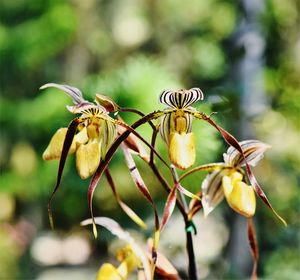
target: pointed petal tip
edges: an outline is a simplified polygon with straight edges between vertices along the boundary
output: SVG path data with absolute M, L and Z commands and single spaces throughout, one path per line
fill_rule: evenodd
M 203 207 L 204 212 L 203 210 L 203 216 L 206 220 L 207 219 L 209 214 L 211 213 L 212 209 L 208 210 L 204 210 L 204 209 Z
M 276 217 L 282 222 L 285 227 L 289 226 L 288 225 L 286 221 L 280 216 L 278 216 L 280 215 L 275 212 Z
M 97 227 L 96 229 L 96 225 L 93 221 L 93 231 L 94 237 L 96 240 L 98 236 Z
M 41 90 L 51 87 L 55 86 L 57 84 L 51 83 L 47 83 L 45 84 L 41 86 L 40 86 L 39 90 Z

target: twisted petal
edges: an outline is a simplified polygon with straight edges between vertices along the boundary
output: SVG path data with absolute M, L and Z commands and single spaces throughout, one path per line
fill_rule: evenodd
M 239 172 L 235 172 L 229 176 L 224 176 L 222 180 L 222 185 L 225 196 L 228 203 L 230 207 L 238 213 L 248 218 L 252 217 L 255 213 L 256 207 L 256 202 L 255 193 L 253 187 L 248 185 L 242 181 L 242 176 Z
M 51 87 L 53 87 L 59 89 L 63 91 L 69 95 L 72 99 L 74 103 L 74 104 L 78 104 L 86 102 L 83 98 L 82 95 L 81 91 L 78 89 L 77 88 L 66 85 L 64 85 L 53 83 L 48 83 L 40 87 L 40 89 L 45 89 Z
M 125 144 L 132 152 L 137 154 L 143 159 L 147 162 L 149 162 L 150 158 L 150 157 L 149 153 L 145 150 L 144 146 L 135 134 L 130 134 L 126 140 L 124 142 Z M 127 130 L 123 127 L 119 125 L 117 127 L 117 131 L 119 135 L 120 135 L 126 131 Z
M 68 129 L 69 128 L 59 128 L 53 136 L 48 146 L 44 152 L 43 155 L 43 159 L 45 160 L 60 159 L 61 153 L 62 153 L 63 145 Z M 70 154 L 74 153 L 76 149 L 76 145 L 74 139 L 68 153 L 69 154 Z
M 89 177 L 94 174 L 100 162 L 100 151 L 99 142 L 95 141 L 92 141 L 88 143 L 83 145 L 80 145 L 76 152 L 76 164 L 77 170 L 79 174 L 82 179 L 85 179 Z
M 177 167 L 181 169 L 185 169 L 190 167 L 190 166 L 194 164 L 196 156 L 195 147 L 195 143 L 194 134 L 192 133 L 181 133 L 183 134 L 175 133 L 171 133 L 169 137 L 169 143 L 168 147 L 169 153 L 169 157 L 172 163 Z
M 222 178 L 228 171 L 224 169 L 220 169 L 222 170 L 217 170 L 207 175 L 203 182 L 201 187 L 202 189 L 202 204 L 204 212 L 204 216 L 207 217 L 209 213 L 213 211 L 216 206 L 221 202 L 224 197 L 224 195 L 222 187 Z
M 259 161 L 263 158 L 264 154 L 264 153 L 270 146 L 260 141 L 256 140 L 248 140 L 240 142 L 239 142 L 242 149 L 244 153 L 245 157 L 248 162 L 248 164 L 252 166 L 256 166 Z M 223 154 L 224 162 L 227 164 L 235 166 L 245 166 L 245 162 L 243 157 L 239 151 L 234 148 L 235 147 L 230 146 L 227 151 L 227 152 Z
M 199 100 L 203 100 L 204 99 L 204 95 L 202 91 L 198 88 L 193 88 L 189 90 L 185 90 L 183 89 L 177 91 L 167 90 L 163 91 L 160 96 L 160 102 L 164 104 L 174 108 L 186 108 L 193 104 L 194 103 Z

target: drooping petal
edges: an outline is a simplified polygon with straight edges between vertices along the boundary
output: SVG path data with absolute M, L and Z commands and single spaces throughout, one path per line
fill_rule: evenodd
M 52 228 L 54 228 L 53 218 L 52 215 L 51 206 L 52 200 L 60 185 L 61 180 L 67 156 L 74 139 L 74 136 L 81 121 L 79 118 L 74 118 L 70 123 L 67 130 L 63 144 L 62 150 L 60 158 L 58 171 L 56 181 L 56 183 L 53 190 L 48 203 L 48 214 L 51 227 Z
M 156 257 L 156 250 L 158 245 L 160 228 L 158 215 L 155 203 L 153 200 L 151 195 L 147 187 L 138 170 L 136 166 L 133 158 L 128 148 L 123 144 L 122 143 L 121 147 L 124 153 L 125 159 L 132 178 L 134 182 L 137 187 L 153 208 L 155 223 L 154 243 L 153 252 L 153 259 L 157 258 Z
M 120 206 L 123 210 L 135 223 L 141 227 L 141 228 L 146 229 L 147 227 L 143 220 L 126 204 L 121 200 L 120 196 L 117 191 L 116 188 L 114 181 L 110 172 L 108 168 L 105 170 L 105 174 L 108 182 L 116 199 Z
M 175 185 L 169 194 L 166 201 L 163 213 L 162 221 L 161 222 L 160 231 L 162 231 L 165 225 L 166 225 L 170 218 L 174 210 L 176 202 L 176 196 L 177 184 L 175 184 Z
M 256 280 L 257 278 L 257 267 L 259 256 L 259 250 L 257 242 L 256 233 L 254 225 L 253 220 L 254 219 L 250 218 L 248 220 L 248 229 L 247 227 L 249 245 L 251 249 L 251 251 L 253 258 L 253 266 L 252 271 L 251 280 Z
M 213 211 L 216 206 L 221 202 L 224 197 L 224 195 L 222 187 L 222 178 L 226 173 L 227 175 L 227 170 L 221 169 L 222 170 L 217 170 L 207 175 L 205 179 L 203 180 L 201 188 L 202 188 L 202 204 L 204 212 L 204 216 L 207 217 L 209 213 Z
M 76 165 L 78 173 L 82 179 L 85 179 L 89 177 L 94 174 L 100 162 L 100 150 L 99 146 L 100 144 L 96 141 L 91 141 L 86 144 L 82 145 L 80 145 L 76 152 Z
M 131 151 L 137 154 L 144 160 L 147 162 L 149 162 L 150 158 L 150 156 L 145 149 L 143 144 L 140 141 L 136 135 L 132 134 L 130 134 L 124 142 Z M 126 130 L 125 128 L 119 125 L 118 124 L 117 129 L 119 135 L 125 132 Z
M 188 220 L 192 220 L 193 216 L 199 211 L 203 208 L 202 201 L 202 196 L 203 198 L 202 191 L 201 191 L 197 193 L 197 195 L 201 200 L 193 198 L 192 200 L 191 198 L 189 205 Z
M 147 146 L 149 147 L 152 153 L 156 155 L 165 166 L 169 168 L 169 165 L 155 149 L 152 145 L 147 142 L 141 135 L 134 130 L 135 123 L 131 126 L 128 126 L 128 125 L 122 122 L 117 122 L 119 126 L 120 125 L 127 129 L 127 131 L 120 135 L 113 144 L 115 145 L 119 140 L 125 136 L 125 138 L 121 141 L 126 141 L 128 135 L 127 133 L 132 133 L 134 135 L 140 140 Z M 128 146 L 125 147 L 129 148 Z M 143 116 L 142 120 L 144 118 Z M 127 134 L 127 136 L 124 135 L 126 135 Z
M 45 89 L 51 87 L 53 87 L 59 89 L 63 91 L 73 99 L 74 104 L 79 104 L 87 102 L 83 99 L 81 91 L 78 89 L 77 88 L 66 85 L 64 85 L 53 83 L 48 83 L 40 87 L 40 89 Z
M 166 90 L 161 93 L 160 98 L 159 97 L 160 102 L 173 108 L 177 108 L 179 109 L 188 107 L 194 103 L 199 100 L 203 100 L 204 96 L 202 91 L 198 88 L 193 88 L 189 90 L 180 89 L 182 90 L 173 91 L 171 90 Z
M 120 107 L 109 97 L 101 94 L 96 94 L 96 100 L 95 98 L 96 103 L 102 106 L 109 112 L 114 112 L 118 111 Z
M 248 185 L 242 181 L 242 176 L 239 172 L 235 172 L 229 176 L 225 175 L 222 179 L 222 185 L 225 197 L 230 207 L 237 212 L 242 215 L 248 218 L 252 217 L 255 213 L 256 207 L 256 202 L 255 193 L 253 187 Z
M 264 153 L 270 146 L 260 141 L 256 140 L 247 140 L 245 141 L 239 142 L 240 145 L 243 151 L 249 165 L 254 166 L 256 166 L 259 161 L 263 158 Z M 237 166 L 245 166 L 245 161 L 243 157 L 240 152 L 236 149 L 234 147 L 230 146 L 227 151 L 227 152 L 223 154 L 224 160 L 225 163 L 230 165 Z
M 177 167 L 184 170 L 194 164 L 196 156 L 195 147 L 195 142 L 194 135 L 192 132 L 187 134 L 183 133 L 182 134 L 176 133 L 171 133 L 169 136 L 169 148 L 168 146 L 169 153 L 169 157 L 172 163 Z
M 68 129 L 69 128 L 59 128 L 55 133 L 51 139 L 49 144 L 43 154 L 43 159 L 46 160 L 60 159 L 62 152 L 64 141 L 65 140 Z M 68 154 L 71 154 L 75 152 L 76 148 L 76 144 L 74 140 L 73 140 L 70 148 Z

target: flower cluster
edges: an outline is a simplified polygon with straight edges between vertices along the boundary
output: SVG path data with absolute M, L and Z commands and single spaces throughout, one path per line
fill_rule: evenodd
M 269 146 L 257 140 L 248 140 L 239 142 L 230 134 L 208 116 L 192 107 L 195 102 L 205 98 L 200 88 L 192 88 L 188 90 L 181 89 L 176 91 L 167 90 L 162 92 L 159 101 L 168 108 L 145 115 L 137 110 L 122 108 L 107 96 L 97 94 L 94 102 L 86 101 L 79 90 L 73 87 L 50 83 L 41 88 L 55 87 L 65 92 L 72 98 L 74 105 L 66 107 L 71 113 L 80 115 L 72 120 L 68 127 L 60 128 L 53 136 L 43 155 L 44 160 L 60 159 L 56 184 L 48 205 L 49 216 L 52 226 L 51 201 L 59 186 L 66 159 L 69 154 L 75 154 L 77 171 L 82 180 L 92 176 L 88 191 L 88 200 L 92 218 L 88 223 L 93 223 L 94 235 L 97 236 L 96 223 L 108 228 L 120 238 L 127 236 L 114 221 L 103 218 L 93 218 L 92 203 L 93 194 L 101 177 L 105 173 L 106 177 L 116 199 L 120 206 L 130 218 L 143 228 L 147 228 L 145 222 L 128 206 L 121 199 L 114 184 L 113 178 L 108 168 L 108 164 L 116 151 L 121 146 L 124 153 L 126 163 L 136 186 L 146 199 L 153 209 L 155 224 L 154 238 L 150 263 L 153 277 L 158 254 L 157 250 L 160 233 L 168 221 L 176 205 L 180 211 L 186 224 L 187 246 L 190 264 L 189 270 L 191 278 L 195 278 L 195 265 L 193 261 L 192 229 L 197 230 L 192 220 L 193 215 L 203 207 L 205 217 L 225 198 L 229 206 L 235 211 L 248 219 L 248 236 L 254 259 L 254 263 L 252 277 L 256 278 L 256 268 L 258 256 L 254 227 L 251 218 L 256 212 L 256 194 L 285 225 L 286 223 L 274 210 L 253 174 L 251 167 L 257 164 Z M 175 168 L 184 170 L 192 166 L 196 162 L 195 139 L 192 129 L 192 123 L 194 119 L 203 120 L 219 131 L 222 137 L 230 146 L 223 156 L 224 162 L 213 163 L 199 166 L 188 171 L 179 178 Z M 138 154 L 151 168 L 157 178 L 168 193 L 161 224 L 154 201 L 134 162 L 133 153 Z M 121 279 L 126 278 L 132 270 L 141 265 L 148 270 L 147 276 L 150 270 L 148 261 L 141 261 L 141 254 L 135 255 L 132 250 L 128 246 L 118 268 L 106 263 L 99 271 L 100 279 Z M 182 179 L 197 171 L 208 171 L 209 173 L 202 182 L 201 189 L 198 194 L 193 194 L 182 186 Z M 110 116 L 110 112 L 129 112 L 138 114 L 140 118 L 130 126 L 124 123 L 120 117 L 114 118 Z M 169 158 L 171 164 L 167 163 L 154 147 L 158 131 L 167 146 Z M 153 130 L 151 144 L 136 132 L 136 128 L 148 122 Z M 163 176 L 158 169 L 154 161 L 155 156 L 166 166 L 171 173 L 173 180 L 171 184 Z M 139 139 L 150 148 L 150 156 L 139 141 Z M 192 198 L 189 208 L 183 195 Z M 152 120 L 159 120 L 158 126 L 153 125 Z M 132 239 L 124 238 L 131 243 Z M 177 192 L 182 196 L 177 198 Z

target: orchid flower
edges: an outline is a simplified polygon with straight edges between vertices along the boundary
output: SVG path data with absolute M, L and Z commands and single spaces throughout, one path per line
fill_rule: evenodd
M 117 133 L 116 126 L 113 119 L 107 114 L 109 113 L 106 108 L 97 103 L 91 103 L 83 99 L 82 94 L 78 89 L 66 85 L 50 84 L 43 85 L 41 89 L 52 87 L 60 89 L 67 93 L 72 99 L 75 105 L 66 107 L 72 113 L 81 114 L 77 121 L 77 130 L 71 143 L 68 154 L 76 153 L 76 165 L 79 176 L 84 180 L 94 174 L 99 164 L 101 159 L 104 159 L 107 151 L 110 147 L 116 137 Z M 57 130 L 43 154 L 43 159 L 45 160 L 60 159 L 63 149 L 64 142 L 67 136 L 68 128 L 64 127 Z
M 204 214 L 206 218 L 225 197 L 228 204 L 234 211 L 248 219 L 248 231 L 247 229 L 249 243 L 253 257 L 253 265 L 251 279 L 257 279 L 257 268 L 259 256 L 255 229 L 252 218 L 256 210 L 256 199 L 255 192 L 280 220 L 286 225 L 286 223 L 276 212 L 271 205 L 263 192 L 260 188 L 256 189 L 252 184 L 248 185 L 246 174 L 249 176 L 250 183 L 254 182 L 258 185 L 254 176 L 250 171 L 251 178 L 249 175 L 249 165 L 254 166 L 263 158 L 264 153 L 270 146 L 257 140 L 247 140 L 238 143 L 242 153 L 232 146 L 228 148 L 227 152 L 223 154 L 224 162 L 208 164 L 199 166 L 189 171 L 181 176 L 180 180 L 193 173 L 199 171 L 210 171 L 203 181 L 199 195 L 202 198 L 201 202 L 194 199 L 191 200 L 189 208 L 189 218 L 192 219 L 193 215 L 203 207 Z M 246 168 L 247 174 L 243 169 Z
M 57 130 L 43 154 L 43 160 L 59 159 L 59 166 L 56 183 L 48 204 L 48 213 L 51 226 L 53 229 L 53 221 L 51 209 L 51 202 L 55 193 L 59 187 L 66 159 L 69 154 L 76 154 L 76 165 L 78 173 L 83 180 L 94 175 L 101 162 L 104 161 L 107 153 L 118 134 L 124 132 L 124 128 L 131 129 L 124 122 L 110 118 L 109 113 L 118 111 L 119 107 L 113 100 L 106 96 L 100 94 L 96 94 L 96 98 L 94 103 L 84 100 L 79 89 L 65 85 L 50 83 L 41 87 L 41 89 L 52 87 L 57 88 L 63 91 L 72 98 L 74 105 L 66 107 L 72 113 L 81 115 L 73 119 L 67 128 L 65 127 Z M 120 206 L 131 219 L 143 228 L 147 228 L 145 224 L 137 214 L 128 206 L 123 202 L 117 192 L 112 178 L 107 167 L 106 172 L 107 179 L 115 197 Z M 148 160 L 148 156 L 139 142 L 137 136 L 130 135 L 125 143 L 130 146 L 130 150 L 140 155 L 144 160 Z M 94 235 L 98 235 L 94 226 Z M 88 203 L 91 205 L 91 196 Z
M 224 162 L 210 164 L 199 166 L 185 174 L 183 177 L 188 176 L 186 175 L 198 171 L 210 171 L 210 172 L 203 181 L 201 186 L 202 192 L 202 204 L 205 217 L 223 200 L 224 196 L 229 206 L 238 213 L 248 218 L 253 216 L 255 214 L 256 204 L 255 192 L 253 186 L 248 185 L 243 167 L 245 166 L 245 160 L 242 156 L 239 151 L 232 147 L 229 147 L 226 153 L 223 154 Z M 249 165 L 254 166 L 263 158 L 264 153 L 270 146 L 257 140 L 247 140 L 239 143 L 244 153 L 246 159 Z
M 225 195 L 228 204 L 234 211 L 248 218 L 251 217 L 255 214 L 256 204 L 255 192 L 252 186 L 247 184 L 244 172 L 242 168 L 245 164 L 243 159 L 238 151 L 231 146 L 223 155 L 224 163 L 217 166 L 217 170 L 214 171 L 206 177 L 202 184 L 202 203 L 205 216 L 207 216 L 220 202 Z M 263 156 L 264 153 L 270 146 L 254 139 L 240 142 L 240 144 L 243 150 L 249 165 L 255 166 Z
M 192 126 L 193 116 L 185 111 L 185 109 L 194 110 L 190 106 L 198 100 L 203 100 L 204 96 L 202 92 L 199 88 L 193 88 L 189 90 L 180 89 L 176 91 L 166 90 L 161 93 L 160 98 L 160 102 L 168 106 L 164 111 L 164 115 L 160 118 L 160 133 L 164 141 L 167 142 L 170 161 L 177 167 L 184 170 L 194 164 L 196 156 L 195 149 L 195 143 L 194 134 L 192 131 Z

